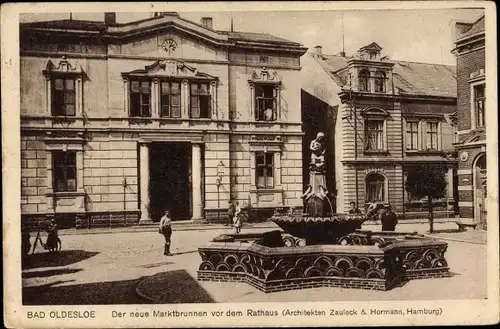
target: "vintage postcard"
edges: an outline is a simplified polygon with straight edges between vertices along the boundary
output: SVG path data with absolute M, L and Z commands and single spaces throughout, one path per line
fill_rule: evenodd
M 261 2 L 44 3 L 8 4 L 1 6 L 2 98 L 4 325 L 10 328 L 204 327 L 438 325 L 491 324 L 499 322 L 498 156 L 496 14 L 494 2 L 473 1 Z

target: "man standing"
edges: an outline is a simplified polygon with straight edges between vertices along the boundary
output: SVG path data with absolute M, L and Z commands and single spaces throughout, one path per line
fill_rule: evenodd
M 171 236 L 172 232 L 171 223 L 170 212 L 168 209 L 160 220 L 159 233 L 164 235 L 165 240 L 164 255 L 167 256 L 173 256 L 170 252 Z
M 380 214 L 380 219 L 382 223 L 382 231 L 395 231 L 396 226 L 398 222 L 397 216 L 395 212 L 392 211 L 392 208 L 390 204 L 385 204 L 384 207 L 384 211 Z
M 231 226 L 233 223 L 233 219 L 235 212 L 235 208 L 233 203 L 230 199 L 228 202 L 228 222 L 224 225 L 227 226 Z
M 349 214 L 353 214 L 360 215 L 361 213 L 360 209 L 356 207 L 356 203 L 353 201 L 351 201 L 350 204 Z
M 241 219 L 240 215 L 241 211 L 241 207 L 239 206 L 239 202 L 236 202 L 236 204 L 234 216 L 233 218 L 236 234 L 239 234 L 241 230 Z

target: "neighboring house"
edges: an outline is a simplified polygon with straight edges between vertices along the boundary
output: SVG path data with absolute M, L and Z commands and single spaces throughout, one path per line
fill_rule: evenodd
M 176 13 L 157 13 L 151 18 L 123 24 L 117 24 L 115 13 L 106 13 L 103 21 L 62 20 L 20 24 L 21 124 L 21 174 L 22 182 L 21 209 L 24 220 L 57 217 L 66 224 L 86 227 L 92 225 L 120 225 L 159 219 L 166 209 L 170 209 L 175 219 L 216 218 L 219 211 L 225 212 L 230 197 L 242 205 L 260 209 L 299 205 L 302 191 L 302 144 L 300 94 L 300 57 L 308 50 L 299 44 L 266 34 L 214 30 L 212 18 L 203 18 L 200 24 L 185 20 Z
M 458 151 L 458 175 L 459 209 L 460 217 L 464 219 L 473 219 L 481 227 L 486 228 L 486 220 L 485 205 L 487 180 L 486 169 L 486 142 L 485 89 L 485 19 L 484 15 L 471 23 L 457 22 L 455 26 L 456 36 L 454 53 L 457 59 L 457 92 L 458 100 L 457 104 L 458 140 L 455 145 Z
M 405 192 L 405 173 L 408 168 L 425 163 L 441 165 L 447 168 L 448 188 L 446 198 L 438 201 L 438 216 L 452 216 L 454 208 L 454 179 L 456 163 L 453 154 L 454 131 L 453 122 L 456 109 L 456 89 L 455 68 L 451 66 L 390 60 L 381 56 L 381 47 L 374 43 L 361 48 L 355 56 L 346 58 L 345 54 L 335 55 L 323 55 L 320 46 L 315 47 L 315 52 L 306 54 L 302 59 L 303 90 L 308 94 L 318 98 L 330 106 L 335 112 L 332 119 L 334 148 L 334 163 L 326 164 L 334 169 L 335 190 L 331 191 L 336 197 L 336 211 L 340 213 L 348 211 L 349 202 L 355 201 L 361 208 L 371 202 L 389 202 L 404 218 L 421 217 L 425 207 L 425 200 L 417 200 Z M 303 116 L 316 114 L 312 106 L 303 107 Z M 310 127 L 305 127 L 306 135 Z

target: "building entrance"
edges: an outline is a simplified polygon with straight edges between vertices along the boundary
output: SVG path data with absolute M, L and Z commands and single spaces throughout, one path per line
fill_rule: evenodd
M 190 179 L 191 175 L 191 144 L 179 142 L 152 142 L 150 152 L 150 214 L 153 221 L 159 221 L 164 213 L 168 208 L 171 212 L 172 220 L 190 219 L 192 215 L 191 203 L 191 183 Z
M 486 154 L 482 154 L 476 159 L 474 167 L 474 211 L 475 221 L 484 227 L 486 224 L 486 206 L 485 202 L 487 197 L 487 180 L 486 176 L 487 172 L 486 165 Z

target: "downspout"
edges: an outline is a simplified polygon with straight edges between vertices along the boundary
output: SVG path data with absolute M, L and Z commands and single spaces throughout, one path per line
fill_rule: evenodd
M 402 214 L 403 219 L 406 219 L 405 210 L 405 165 L 404 161 L 405 157 L 404 133 L 404 128 L 403 111 L 400 102 L 400 122 L 401 122 L 400 126 L 402 139 L 401 142 L 402 166 L 402 206 L 403 216 Z M 399 101 L 399 98 L 394 98 L 394 101 L 392 102 L 393 106 L 393 112 L 395 107 L 394 105 L 395 101 Z M 392 85 L 393 96 L 394 94 L 394 85 Z
M 357 129 L 357 115 L 356 106 L 354 101 L 354 97 L 352 95 L 352 91 L 350 91 L 351 105 L 353 110 L 354 126 L 354 159 L 357 160 L 357 154 L 358 150 L 357 143 L 358 134 Z M 356 204 L 359 208 L 359 197 L 358 176 L 358 168 L 356 163 L 356 161 L 354 165 L 355 167 L 355 191 L 356 197 L 355 195 Z

